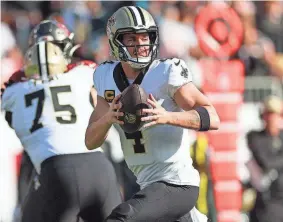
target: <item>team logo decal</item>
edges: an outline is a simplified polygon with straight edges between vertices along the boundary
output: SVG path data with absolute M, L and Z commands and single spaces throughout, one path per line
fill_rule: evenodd
M 184 66 L 180 66 L 182 67 L 182 71 L 181 71 L 180 75 L 186 79 L 188 78 L 188 69 L 183 67 Z
M 129 113 L 125 113 L 125 121 L 131 124 L 134 124 L 136 121 L 136 115 Z
M 111 27 L 115 25 L 116 21 L 115 17 L 113 16 L 108 19 L 107 28 L 107 34 L 110 35 L 111 31 Z
M 115 90 L 105 90 L 104 95 L 105 100 L 109 103 L 111 103 L 115 97 Z

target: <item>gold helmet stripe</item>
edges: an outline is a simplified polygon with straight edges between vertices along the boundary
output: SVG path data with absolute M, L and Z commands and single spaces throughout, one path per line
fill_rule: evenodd
M 47 80 L 49 75 L 49 72 L 47 62 L 48 61 L 47 42 L 43 41 L 41 41 L 37 46 L 38 61 L 39 73 L 43 80 Z

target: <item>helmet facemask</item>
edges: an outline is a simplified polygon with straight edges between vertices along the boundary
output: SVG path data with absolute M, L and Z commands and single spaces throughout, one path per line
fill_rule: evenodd
M 132 68 L 137 69 L 141 69 L 147 66 L 157 57 L 158 43 L 158 34 L 157 29 L 153 28 L 152 30 L 142 30 L 144 29 L 138 30 L 118 30 L 113 39 L 115 40 L 112 42 L 118 46 L 118 50 L 119 60 L 127 62 Z M 124 45 L 123 42 L 123 35 L 125 34 L 129 34 L 131 33 L 135 34 L 148 33 L 150 43 L 148 44 L 136 45 Z M 145 57 L 140 57 L 137 55 L 136 57 L 132 57 L 129 51 L 127 49 L 131 47 L 135 48 L 134 52 L 138 52 L 139 47 L 149 47 L 148 51 L 148 55 Z
M 137 30 L 131 29 L 117 30 L 116 34 L 113 38 L 113 42 L 118 48 L 118 52 L 119 60 L 127 62 L 132 68 L 137 69 L 141 69 L 147 66 L 157 57 L 158 45 L 158 32 L 156 27 L 152 27 L 154 28 L 147 29 L 143 29 Z M 124 45 L 123 42 L 123 35 L 126 34 L 131 34 L 135 34 L 148 33 L 150 43 L 148 44 L 136 45 Z M 149 47 L 148 51 L 148 55 L 145 57 L 141 57 L 137 56 L 133 58 L 128 50 L 129 46 L 135 48 L 135 52 L 137 52 L 140 47 L 146 47 L 148 46 Z M 110 45 L 111 47 L 111 42 Z
M 50 41 L 53 43 L 60 47 L 60 48 L 63 52 L 64 57 L 65 57 L 68 62 L 68 63 L 72 63 L 71 62 L 74 52 L 81 46 L 80 44 L 74 45 L 74 39 L 73 41 L 74 35 L 73 33 L 69 33 L 71 34 L 65 39 L 61 41 L 56 40 Z

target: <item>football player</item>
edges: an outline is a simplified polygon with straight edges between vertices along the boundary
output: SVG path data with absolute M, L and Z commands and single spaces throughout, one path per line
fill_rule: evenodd
M 74 34 L 67 29 L 65 25 L 53 20 L 44 20 L 37 25 L 31 32 L 29 39 L 29 45 L 31 46 L 41 41 L 47 41 L 52 42 L 59 46 L 63 52 L 63 56 L 65 57 L 67 64 L 67 68 L 66 72 L 78 66 L 87 66 L 93 68 L 97 66 L 94 62 L 86 60 L 76 61 L 75 63 L 72 56 L 74 52 L 79 46 L 74 44 Z M 15 212 L 20 212 L 20 208 L 21 204 L 25 201 L 26 196 L 34 189 L 36 178 L 33 176 L 36 176 L 36 172 L 30 158 L 25 150 L 22 155 L 20 170 L 20 173 L 18 181 L 18 208 Z M 1 90 L 3 93 L 6 87 L 17 82 L 23 81 L 26 79 L 24 69 L 21 69 L 16 72 L 10 77 L 9 81 L 5 83 L 5 85 L 1 86 Z M 116 135 L 115 129 L 112 129 L 110 135 L 107 139 L 108 144 L 115 144 L 115 149 L 121 149 L 120 140 Z M 6 119 L 9 122 L 11 122 L 9 112 L 7 112 Z M 92 103 L 92 99 L 90 96 L 91 101 Z
M 109 19 L 107 25 L 107 33 L 112 54 L 117 60 L 104 63 L 98 66 L 94 74 L 94 85 L 97 91 L 96 107 L 91 116 L 86 133 L 85 144 L 91 150 L 100 147 L 107 135 L 109 128 L 114 124 L 119 131 L 125 158 L 128 166 L 137 177 L 137 181 L 141 187 L 141 191 L 136 194 L 129 200 L 116 207 L 106 221 L 207 221 L 206 217 L 198 212 L 194 207 L 198 197 L 200 177 L 197 171 L 193 168 L 191 159 L 188 154 L 189 141 L 187 137 L 189 129 L 204 131 L 217 130 L 220 123 L 218 115 L 210 102 L 192 83 L 192 75 L 183 60 L 177 58 L 160 60 L 156 59 L 159 41 L 157 25 L 151 15 L 141 7 L 130 6 L 120 8 Z M 121 92 L 132 83 L 140 84 L 148 95 L 148 102 L 152 108 L 143 110 L 149 116 L 141 118 L 145 123 L 142 130 L 131 134 L 125 133 L 119 125 L 124 123 L 116 118 L 124 114 L 118 110 L 122 107 L 119 101 Z
M 79 65 L 84 65 L 93 68 L 97 67 L 95 63 L 91 61 L 81 60 L 83 61 L 73 62 L 72 56 L 74 52 L 80 45 L 74 45 L 74 33 L 70 32 L 65 25 L 53 20 L 42 20 L 31 32 L 29 38 L 29 45 L 30 47 L 40 41 L 49 41 L 55 43 L 60 47 L 63 52 L 63 56 L 64 56 L 67 63 L 67 71 L 72 69 Z M 18 206 L 19 208 L 30 190 L 32 190 L 34 185 L 33 180 L 36 175 L 36 172 L 30 158 L 24 149 L 21 160 L 20 173 L 18 181 Z M 24 67 L 14 73 L 5 84 L 1 85 L 1 93 L 3 93 L 6 87 L 17 82 L 25 81 L 26 76 L 25 78 Z M 6 112 L 6 119 L 9 123 L 11 122 L 9 112 Z
M 113 167 L 99 148 L 96 153 L 88 151 L 84 144 L 84 133 L 87 126 L 89 117 L 93 109 L 89 99 L 90 92 L 93 85 L 92 80 L 94 69 L 90 67 L 81 65 L 67 71 L 68 62 L 60 45 L 49 41 L 40 41 L 28 49 L 25 58 L 25 65 L 24 70 L 26 81 L 12 84 L 7 87 L 2 96 L 2 109 L 9 113 L 11 124 L 29 156 L 39 176 L 36 189 L 31 191 L 22 206 L 22 222 L 39 221 L 46 221 L 50 222 L 59 221 L 103 221 L 111 212 L 114 207 L 121 203 L 121 199 Z

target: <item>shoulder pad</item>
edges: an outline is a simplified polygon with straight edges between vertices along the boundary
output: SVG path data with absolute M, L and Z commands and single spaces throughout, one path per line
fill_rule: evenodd
M 173 57 L 175 58 L 160 59 L 159 62 L 167 67 L 173 66 L 174 67 L 178 67 L 183 64 L 184 66 L 184 61 L 181 59 L 177 58 Z
M 185 64 L 184 60 L 177 58 L 173 57 L 175 58 L 171 58 L 163 59 L 158 60 L 159 64 L 161 64 L 165 67 L 170 68 L 168 67 L 172 67 L 172 69 L 176 70 L 180 70 L 181 73 L 183 70 L 187 70 L 188 69 L 186 63 Z
M 25 80 L 25 74 L 23 69 L 22 69 L 20 70 L 19 70 L 12 74 L 10 78 L 9 77 L 9 81 L 17 82 L 21 82 Z
M 101 71 L 101 70 L 106 71 L 104 70 L 108 70 L 108 68 L 112 66 L 115 62 L 116 61 L 105 61 L 101 63 L 97 66 L 97 67 L 95 71 L 97 73 Z
M 111 60 L 108 60 L 103 62 L 99 65 L 112 64 L 115 62 Z
M 171 57 L 173 58 L 163 58 L 159 59 L 160 62 L 164 62 L 168 60 L 173 60 L 175 58 Z
M 114 64 L 115 66 L 116 61 L 106 61 L 102 63 L 97 66 L 95 70 L 94 76 L 97 75 L 104 75 L 104 74 L 109 72 L 110 69 L 111 71 L 111 67 L 112 69 Z
M 77 63 L 68 64 L 67 69 L 67 71 L 69 71 L 74 68 L 78 66 L 87 66 L 91 68 L 96 68 L 97 66 L 98 65 L 94 62 L 89 60 L 82 60 L 84 61 L 75 62 Z
M 183 59 L 180 59 L 173 57 L 171 58 L 167 58 L 161 59 L 158 61 L 168 64 L 173 64 L 174 63 L 177 67 L 179 65 L 182 60 Z

